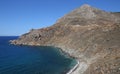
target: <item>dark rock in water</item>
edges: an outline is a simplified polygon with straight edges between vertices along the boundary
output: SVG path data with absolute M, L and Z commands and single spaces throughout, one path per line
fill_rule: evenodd
M 83 5 L 83 6 L 79 8 L 74 10 L 68 14 L 58 20 L 53 26 L 45 28 L 33 30 L 21 36 L 19 39 L 11 41 L 12 44 L 33 45 L 39 45 L 50 46 L 54 46 L 62 48 L 63 51 L 68 53 L 72 56 L 73 56 L 79 60 L 80 60 L 79 67 L 72 73 L 75 74 L 120 74 L 120 50 L 120 13 L 111 12 L 107 12 L 90 6 L 88 5 Z

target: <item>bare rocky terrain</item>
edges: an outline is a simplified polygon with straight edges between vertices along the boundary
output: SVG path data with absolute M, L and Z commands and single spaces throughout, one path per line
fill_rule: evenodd
M 12 44 L 21 45 L 29 45 L 48 46 L 53 46 L 61 48 L 64 52 L 75 58 L 80 62 L 79 65 L 76 70 L 71 73 L 72 74 L 120 74 L 120 13 L 118 12 L 108 12 L 92 7 L 88 5 L 84 5 L 74 10 L 61 18 L 52 26 L 46 28 L 38 29 L 33 29 L 28 33 L 24 34 L 21 36 L 16 40 L 12 40 L 11 42 Z

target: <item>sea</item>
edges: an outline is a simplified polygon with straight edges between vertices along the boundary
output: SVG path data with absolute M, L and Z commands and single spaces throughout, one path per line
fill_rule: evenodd
M 72 57 L 67 56 L 59 51 L 59 49 L 51 46 L 24 46 L 14 45 L 10 44 L 10 40 L 16 39 L 19 37 L 17 36 L 0 36 L 0 74 L 65 74 L 74 66 L 75 66 L 76 63 L 75 59 L 71 58 Z

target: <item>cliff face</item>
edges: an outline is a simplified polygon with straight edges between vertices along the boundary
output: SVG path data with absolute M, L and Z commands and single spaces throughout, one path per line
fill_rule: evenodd
M 120 74 L 120 18 L 119 13 L 115 13 L 107 12 L 92 7 L 88 5 L 83 5 L 83 6 L 75 10 L 61 18 L 52 26 L 50 27 L 40 29 L 32 30 L 30 32 L 23 35 L 18 39 L 16 40 L 11 41 L 12 44 L 25 45 L 30 45 L 53 46 L 62 48 L 63 51 L 70 54 L 72 56 L 79 60 L 80 62 L 79 67 L 71 74 Z

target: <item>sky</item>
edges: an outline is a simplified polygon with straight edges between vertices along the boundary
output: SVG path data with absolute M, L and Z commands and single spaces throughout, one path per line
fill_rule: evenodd
M 0 0 L 0 36 L 18 36 L 23 34 L 27 32 L 29 32 L 30 29 L 33 29 L 44 28 L 52 25 L 60 18 L 71 11 L 83 5 L 84 4 L 88 4 L 92 6 L 106 11 L 113 12 L 120 12 L 120 0 Z

